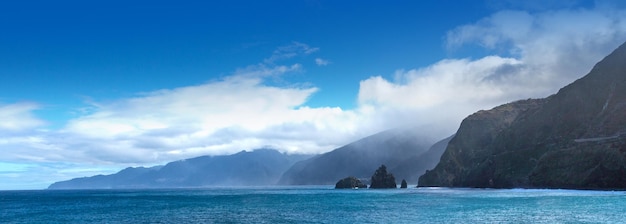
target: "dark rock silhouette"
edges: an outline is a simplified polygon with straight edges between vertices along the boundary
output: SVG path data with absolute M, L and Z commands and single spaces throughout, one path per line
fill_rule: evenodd
M 408 186 L 407 182 L 405 182 L 407 181 L 403 179 L 401 183 L 401 187 L 399 188 L 407 188 Z
M 48 189 L 113 189 L 136 188 L 172 188 L 214 186 L 218 185 L 225 186 L 232 186 L 271 185 L 275 184 L 285 170 L 298 161 L 311 157 L 307 155 L 287 155 L 271 149 L 258 149 L 251 152 L 243 151 L 235 154 L 224 156 L 205 156 L 171 162 L 163 166 L 147 168 L 127 168 L 115 174 L 80 178 L 53 183 Z
M 391 188 L 397 188 L 397 185 L 395 181 L 395 176 L 394 178 L 393 174 L 387 172 L 387 169 L 385 165 L 381 165 L 375 172 L 373 176 L 371 178 L 371 183 L 370 188 L 376 189 Z
M 520 101 L 503 105 L 487 111 L 480 111 L 466 118 L 462 123 L 456 135 L 449 143 L 437 166 L 420 177 L 418 186 L 513 188 L 550 188 L 622 190 L 626 189 L 626 44 L 624 44 L 594 66 L 588 74 L 560 90 L 555 94 L 544 99 Z
M 367 185 L 363 183 L 358 179 L 355 177 L 348 177 L 338 181 L 335 186 L 335 189 L 344 189 L 363 188 L 367 188 Z

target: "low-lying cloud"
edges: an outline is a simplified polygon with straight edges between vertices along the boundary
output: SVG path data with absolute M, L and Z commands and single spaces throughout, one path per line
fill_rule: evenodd
M 394 80 L 388 80 L 378 76 L 361 81 L 358 100 L 362 104 L 371 104 L 379 108 L 392 108 L 413 111 L 415 122 L 425 124 L 432 123 L 454 128 L 466 116 L 478 110 L 491 108 L 500 104 L 526 98 L 539 98 L 546 97 L 554 93 L 560 88 L 588 73 L 593 65 L 626 40 L 626 11 L 602 8 L 593 10 L 580 9 L 543 12 L 534 14 L 522 11 L 504 11 L 496 13 L 475 23 L 462 26 L 449 31 L 446 37 L 446 43 L 450 51 L 469 45 L 477 45 L 495 52 L 504 52 L 503 56 L 499 55 L 491 55 L 475 59 L 445 59 L 425 68 L 397 71 Z

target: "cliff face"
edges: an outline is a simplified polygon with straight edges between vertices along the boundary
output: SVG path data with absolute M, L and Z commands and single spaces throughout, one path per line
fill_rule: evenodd
M 620 47 L 596 65 L 588 75 L 563 88 L 556 94 L 545 99 L 520 101 L 500 106 L 488 111 L 480 111 L 466 118 L 462 123 L 455 137 L 451 140 L 438 165 L 419 178 L 419 186 L 482 187 L 507 188 L 517 187 L 540 188 L 611 189 L 626 189 L 626 44 Z
M 541 100 L 524 100 L 500 106 L 488 111 L 480 111 L 464 119 L 457 133 L 450 141 L 438 164 L 434 170 L 426 172 L 419 180 L 419 186 L 439 186 L 460 187 L 465 186 L 488 187 L 492 175 L 494 162 L 493 157 L 494 151 L 492 147 L 502 131 L 510 128 L 513 122 L 524 112 L 536 110 L 544 102 Z

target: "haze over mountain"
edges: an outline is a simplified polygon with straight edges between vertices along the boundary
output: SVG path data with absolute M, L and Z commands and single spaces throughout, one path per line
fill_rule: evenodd
M 258 186 L 275 184 L 283 172 L 296 162 L 310 157 L 310 155 L 291 155 L 280 153 L 276 150 L 266 149 L 258 149 L 251 152 L 243 151 L 229 156 L 205 156 L 171 162 L 165 165 L 148 168 L 141 167 L 135 168 L 127 168 L 115 174 L 107 175 L 99 175 L 91 177 L 78 178 L 66 181 L 57 182 L 49 186 L 49 189 L 99 189 L 122 188 L 170 188 L 216 186 Z
M 426 152 L 416 155 L 414 155 L 397 164 L 393 164 L 391 171 L 395 176 L 399 178 L 398 181 L 404 179 L 410 183 L 413 184 L 417 183 L 419 176 L 425 173 L 426 170 L 432 169 L 438 164 L 440 159 L 442 155 L 446 149 L 449 142 L 454 136 L 454 135 L 439 141 L 432 145 Z
M 389 172 L 394 173 L 399 180 L 403 179 L 415 183 L 418 177 L 427 169 L 434 167 L 445 147 L 446 139 L 430 148 L 434 141 L 421 135 L 424 129 L 414 128 L 407 129 L 395 129 L 372 135 L 318 156 L 297 163 L 285 172 L 278 183 L 283 184 L 303 185 L 334 184 L 339 180 L 347 176 L 368 179 L 379 166 L 383 164 L 389 167 Z
M 419 186 L 476 187 L 511 188 L 516 187 L 539 188 L 614 189 L 626 189 L 626 42 L 594 66 L 589 74 L 565 87 L 555 94 L 544 99 L 525 100 L 503 105 L 487 111 L 480 111 L 466 118 L 462 123 L 456 135 L 450 142 L 438 165 L 419 179 Z

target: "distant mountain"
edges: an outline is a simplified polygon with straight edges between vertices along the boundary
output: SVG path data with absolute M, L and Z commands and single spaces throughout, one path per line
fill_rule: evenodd
M 462 123 L 456 135 L 450 142 L 438 165 L 419 179 L 419 186 L 475 187 L 512 188 L 516 187 L 531 188 L 613 189 L 626 189 L 626 44 L 625 43 L 596 65 L 588 75 L 563 88 L 556 94 L 544 99 L 520 101 L 500 106 L 488 111 L 480 111 L 466 118 Z
M 57 182 L 49 186 L 49 189 L 99 189 L 122 188 L 168 188 L 214 186 L 236 186 L 259 185 L 271 185 L 276 183 L 283 172 L 297 162 L 312 157 L 308 155 L 287 155 L 271 149 L 259 149 L 251 152 L 243 151 L 229 156 L 205 156 L 172 162 L 165 165 L 149 168 L 127 168 L 115 174 L 107 175 L 99 175 L 91 177 L 78 178 L 66 181 Z
M 418 178 L 425 170 L 434 167 L 445 147 L 428 151 L 433 141 L 420 135 L 423 130 L 416 128 L 410 129 L 396 129 L 383 132 L 370 136 L 331 151 L 297 163 L 283 174 L 278 184 L 295 185 L 335 184 L 339 180 L 348 176 L 354 176 L 361 179 L 369 179 L 374 172 L 380 165 L 384 164 L 391 168 L 388 170 L 400 179 L 405 179 L 410 182 L 416 183 Z

